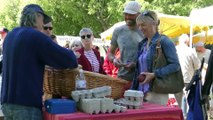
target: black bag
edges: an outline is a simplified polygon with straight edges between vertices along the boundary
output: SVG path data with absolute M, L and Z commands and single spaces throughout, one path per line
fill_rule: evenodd
M 172 73 L 168 75 L 164 76 L 161 78 L 156 77 L 151 84 L 151 91 L 158 93 L 168 94 L 169 93 L 177 93 L 182 91 L 184 87 L 184 82 L 182 73 L 180 68 L 180 70 L 174 73 Z M 161 47 L 160 40 L 159 38 L 157 41 L 156 50 L 156 52 L 154 58 L 153 68 L 154 70 L 160 68 L 161 68 L 167 65 L 167 59 L 166 59 L 162 49 Z

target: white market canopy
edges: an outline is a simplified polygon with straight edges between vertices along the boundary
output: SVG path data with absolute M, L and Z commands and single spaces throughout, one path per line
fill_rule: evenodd
M 158 16 L 160 20 L 160 24 L 159 29 L 160 33 L 164 34 L 170 37 L 170 38 L 174 38 L 179 36 L 184 33 L 186 33 L 186 34 L 190 32 L 190 21 L 189 17 L 184 16 L 170 15 L 159 13 L 158 12 Z M 101 38 L 101 39 L 106 40 L 111 40 L 112 34 L 115 28 L 122 25 L 126 24 L 125 21 L 121 21 L 123 22 L 119 22 L 113 25 L 112 27 L 100 34 Z M 208 29 L 204 26 L 200 26 L 194 25 L 193 28 L 193 30 L 199 32 L 205 29 Z
M 201 25 L 209 26 L 213 26 L 213 12 L 212 14 L 213 10 L 213 6 L 209 6 L 209 7 L 199 9 L 195 9 L 191 11 L 190 16 L 190 20 L 192 24 Z
M 207 7 L 199 9 L 195 9 L 191 11 L 190 16 L 189 15 L 191 25 L 190 28 L 190 45 L 192 45 L 192 39 L 193 33 L 193 29 L 192 29 L 194 25 L 200 25 L 209 26 L 213 26 L 213 16 L 212 12 L 213 10 L 213 6 L 208 6 L 210 7 Z M 207 37 L 208 35 L 208 34 L 206 31 L 205 34 L 206 44 L 213 43 L 212 39 Z M 201 39 L 197 40 L 195 39 L 196 37 L 200 38 L 197 36 L 202 36 L 200 35 L 196 36 L 193 37 L 194 41 L 198 41 Z

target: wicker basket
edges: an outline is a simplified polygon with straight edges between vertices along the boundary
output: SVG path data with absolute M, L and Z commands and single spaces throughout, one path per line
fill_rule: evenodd
M 44 92 L 50 94 L 59 95 L 69 97 L 71 97 L 71 91 L 75 90 L 75 78 L 79 71 L 78 69 L 74 69 L 70 70 L 71 69 L 62 70 L 58 70 L 48 67 L 45 68 L 44 83 Z M 124 86 L 129 83 L 125 80 L 120 79 L 111 77 L 106 75 L 102 75 L 102 74 L 85 71 L 84 72 L 85 78 L 87 82 L 87 89 L 90 89 L 98 87 L 107 86 L 111 86 L 112 90 L 112 98 L 117 99 L 121 97 L 123 95 L 124 91 Z

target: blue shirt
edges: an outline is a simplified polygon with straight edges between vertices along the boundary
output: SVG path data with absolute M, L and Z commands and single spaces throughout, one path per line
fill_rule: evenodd
M 21 105 L 40 108 L 42 107 L 43 83 L 44 68 L 46 64 L 47 65 L 57 68 L 77 68 L 77 61 L 75 56 L 73 52 L 62 47 L 53 42 L 50 37 L 49 37 L 35 29 L 28 27 L 18 27 L 9 32 L 4 41 L 3 46 L 3 67 L 2 82 L 1 101 L 2 105 L 4 103 L 12 104 Z
M 144 44 L 143 51 L 141 54 L 142 55 L 139 55 L 138 61 L 139 73 L 145 72 L 149 71 L 147 69 L 147 60 L 146 60 L 149 47 L 147 49 L 146 44 Z M 139 91 L 143 91 L 143 93 L 145 93 L 149 91 L 149 83 L 145 83 L 147 84 L 140 84 L 138 89 Z

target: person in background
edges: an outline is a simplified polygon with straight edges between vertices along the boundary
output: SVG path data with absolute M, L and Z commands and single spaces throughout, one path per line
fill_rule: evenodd
M 189 84 L 192 79 L 193 76 L 195 71 L 199 69 L 201 63 L 195 51 L 196 50 L 194 50 L 188 46 L 189 36 L 186 34 L 182 34 L 179 38 L 179 43 L 176 47 L 179 60 L 180 63 L 183 76 L 185 88 L 184 89 L 184 95 L 182 96 L 177 93 L 176 96 L 180 96 L 179 100 L 180 99 L 182 98 L 182 105 L 178 105 L 182 108 L 184 118 L 186 118 L 187 114 L 188 107 L 187 104 L 186 99 L 188 95 L 186 94 L 185 89 Z
M 115 29 L 113 32 L 112 38 L 111 41 L 110 52 L 108 53 L 108 57 L 109 61 L 113 63 L 117 68 L 118 66 L 118 73 L 117 77 L 129 81 L 129 84 L 123 89 L 129 89 L 131 85 L 131 81 L 133 80 L 135 71 L 135 67 L 137 59 L 137 51 L 139 42 L 143 39 L 143 35 L 136 25 L 136 18 L 140 13 L 141 5 L 139 5 L 139 3 L 135 1 L 130 1 L 126 4 L 125 5 L 123 13 L 126 24 L 116 28 Z M 117 59 L 115 55 L 118 48 L 120 52 L 120 57 L 118 58 Z
M 201 38 L 201 41 L 198 41 L 198 42 L 194 44 L 194 46 L 196 50 L 199 60 L 202 61 L 203 57 L 205 60 L 204 61 L 204 65 L 202 71 L 202 83 L 206 82 L 205 81 L 206 69 L 207 71 L 208 63 L 209 59 L 211 50 L 205 48 L 203 40 Z
M 70 49 L 74 51 L 76 51 L 82 48 L 83 46 L 81 40 L 76 39 L 74 40 L 73 40 L 70 46 Z
M 168 94 L 162 94 L 151 91 L 150 84 L 155 78 L 156 77 L 162 77 L 169 74 L 176 72 L 180 70 L 180 66 L 177 55 L 175 46 L 172 42 L 168 37 L 164 35 L 160 35 L 158 31 L 158 26 L 160 23 L 156 13 L 153 11 L 145 11 L 138 16 L 136 20 L 138 26 L 142 33 L 144 34 L 145 38 L 139 43 L 138 52 L 137 65 L 135 78 L 132 85 L 131 89 L 139 90 L 144 92 L 145 96 L 144 97 L 145 100 L 149 102 L 164 105 L 166 105 L 168 101 Z M 159 69 L 154 70 L 153 66 L 154 62 L 154 55 L 156 50 L 157 40 L 160 39 L 161 41 L 160 43 L 163 50 L 163 52 L 169 64 Z
M 45 65 L 51 66 L 55 68 L 62 69 L 71 68 L 77 68 L 78 64 L 74 53 L 70 50 L 65 49 L 52 41 L 50 37 L 42 33 L 43 27 L 44 24 L 50 22 L 51 18 L 45 14 L 43 10 L 39 5 L 35 4 L 29 4 L 24 7 L 21 13 L 20 26 L 16 28 L 9 32 L 4 41 L 3 46 L 3 69 L 1 98 L 2 110 L 4 115 L 4 119 L 9 120 L 42 120 L 42 107 L 43 85 L 44 71 Z
M 77 58 L 79 58 L 81 54 L 78 52 L 76 51 L 78 50 L 82 48 L 83 48 L 82 42 L 80 40 L 76 39 L 74 40 L 73 40 L 70 46 L 70 49 L 73 50 Z
M 76 51 L 80 53 L 80 57 L 78 58 L 78 62 L 81 66 L 82 64 L 82 69 L 88 71 L 99 73 L 105 74 L 104 73 L 103 68 L 102 68 L 100 55 L 99 51 L 93 48 L 93 46 L 92 42 L 94 38 L 93 33 L 93 31 L 89 28 L 82 28 L 80 31 L 79 36 L 80 34 L 82 45 L 83 43 L 83 48 L 82 48 Z
M 3 57 L 2 53 L 3 49 L 3 43 L 5 38 L 9 31 L 7 28 L 1 28 L 0 31 L 0 36 L 1 40 L 0 47 L 0 75 L 2 72 L 2 61 Z
M 0 54 L 2 54 L 2 46 L 5 38 L 9 31 L 7 28 L 2 28 L 1 27 L 0 32 L 1 43 L 0 48 L 1 46 L 0 50 Z
M 0 41 L 1 39 L 0 44 L 0 97 L 1 95 L 1 91 L 2 77 L 2 64 L 3 60 L 2 62 L 3 58 L 3 54 L 2 56 L 3 48 L 3 43 L 5 38 L 9 31 L 7 28 L 1 28 L 0 31 Z M 0 104 L 0 108 L 1 110 L 1 106 Z
M 67 49 L 71 48 L 70 47 L 70 41 L 66 41 L 65 45 L 63 47 Z
M 200 41 L 196 43 L 195 42 L 194 46 L 196 50 L 198 57 L 200 60 L 201 62 L 204 56 L 205 59 L 205 64 L 208 64 L 209 59 L 211 50 L 205 48 L 204 43 L 205 42 Z
M 1 39 L 4 40 L 6 36 L 9 31 L 7 28 L 1 28 L 0 31 Z
M 53 26 L 51 21 L 46 24 L 44 24 L 43 29 L 43 33 L 50 37 L 53 33 L 52 34 Z
M 46 24 L 44 24 L 43 29 L 43 31 L 42 32 L 48 36 L 51 37 L 54 42 L 58 44 L 57 39 L 56 41 L 56 36 L 52 33 L 53 27 L 51 20 L 50 22 L 49 22 Z
M 115 78 L 117 77 L 118 70 L 118 66 L 117 68 L 113 63 L 110 62 L 107 55 L 106 54 L 106 58 L 105 56 L 103 67 L 104 71 L 106 74 L 111 76 Z M 116 49 L 115 56 L 116 58 L 120 58 L 120 54 L 119 49 Z M 109 54 L 110 50 L 109 48 L 107 54 Z

